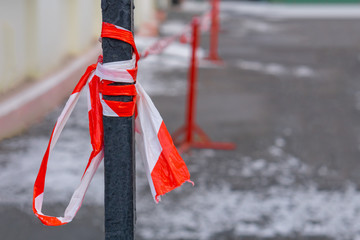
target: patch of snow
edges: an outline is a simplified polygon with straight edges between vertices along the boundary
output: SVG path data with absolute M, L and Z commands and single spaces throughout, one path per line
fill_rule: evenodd
M 251 20 L 247 19 L 246 21 L 245 19 L 242 25 L 243 29 L 263 33 L 267 33 L 276 31 L 280 30 L 278 28 L 267 22 L 258 20 Z
M 246 70 L 255 71 L 263 71 L 263 64 L 259 62 L 253 61 L 251 61 L 239 60 L 237 64 L 239 68 Z
M 225 182 L 215 186 L 203 184 L 208 180 L 201 174 L 194 189 L 190 184 L 186 185 L 170 194 L 182 194 L 181 201 L 165 201 L 157 205 L 153 204 L 143 167 L 137 164 L 137 186 L 138 194 L 142 194 L 137 200 L 138 217 L 137 228 L 138 234 L 145 239 L 163 239 L 163 235 L 170 239 L 195 239 L 206 240 L 218 233 L 229 231 L 234 239 L 244 236 L 268 237 L 285 236 L 289 237 L 301 235 L 310 236 L 324 236 L 342 240 L 355 239 L 360 237 L 360 192 L 356 190 L 356 186 L 348 184 L 343 191 L 321 191 L 317 189 L 315 184 L 311 183 L 305 186 L 297 186 L 293 185 L 296 174 L 308 174 L 309 167 L 297 158 L 283 151 L 277 155 L 278 161 L 270 161 L 264 158 L 254 159 L 248 156 L 233 161 L 237 163 L 234 167 L 224 166 L 229 175 L 237 178 L 263 176 L 263 183 L 274 176 L 279 183 L 261 191 L 247 190 L 235 190 L 231 188 L 229 183 Z M 45 205 L 49 203 L 65 203 L 70 199 L 72 192 L 80 180 L 83 169 L 86 165 L 87 157 L 90 152 L 90 146 L 87 137 L 87 121 L 83 121 L 83 112 L 87 111 L 85 98 L 83 96 L 69 123 L 69 128 L 65 128 L 53 155 L 50 160 L 47 180 Z M 0 203 L 25 204 L 30 204 L 32 196 L 32 188 L 40 162 L 48 140 L 48 136 L 40 136 L 35 138 L 10 141 L 6 144 L 6 148 L 15 150 L 9 153 L 1 152 L 0 157 L 10 159 L 0 173 Z M 103 168 L 100 164 L 100 168 L 95 175 L 85 199 L 85 204 L 98 206 L 103 204 Z M 217 158 L 215 150 L 203 150 L 195 153 L 196 163 L 189 163 L 189 168 L 193 171 L 192 165 L 198 166 L 200 174 L 206 172 L 202 166 L 206 166 L 210 161 Z M 279 137 L 274 140 L 274 147 L 280 149 L 286 145 L 285 140 Z M 328 171 L 324 168 L 319 170 L 325 176 Z M 148 191 L 148 195 L 143 195 L 143 191 Z
M 203 13 L 211 9 L 211 8 L 210 4 L 206 1 L 184 1 L 182 4 L 182 11 L 194 13 L 199 13 L 197 12 Z
M 186 95 L 186 85 L 187 87 L 186 75 L 184 75 L 184 79 L 180 78 L 175 75 L 174 76 L 170 75 L 171 79 L 162 80 L 163 78 L 159 77 L 160 72 L 163 72 L 163 69 L 159 69 L 160 66 L 166 66 L 169 71 L 179 69 L 186 69 L 186 66 L 180 58 L 161 55 L 163 56 L 150 56 L 146 59 L 140 62 L 139 61 L 138 80 L 142 85 L 149 95 L 153 96 L 158 95 L 169 95 L 167 96 Z
M 173 42 L 169 47 L 165 49 L 164 54 L 170 55 L 178 57 L 189 58 L 191 57 L 191 46 L 188 44 L 184 44 L 177 42 Z M 200 47 L 199 47 L 197 52 L 197 56 L 200 58 L 202 58 L 206 55 L 204 55 L 205 51 Z M 189 63 L 187 62 L 186 62 L 187 64 Z
M 243 167 L 241 170 L 241 176 L 245 177 L 249 177 L 253 176 L 253 172 L 251 168 L 247 167 Z
M 72 117 L 71 117 L 49 159 L 47 176 L 46 180 L 44 204 L 51 203 L 67 203 L 70 199 L 73 192 L 79 183 L 83 172 L 86 166 L 91 150 L 86 117 L 87 111 L 87 106 L 86 97 L 82 96 L 80 99 Z M 48 135 L 29 138 L 24 141 L 12 141 L 8 145 L 15 145 L 19 149 L 20 145 L 25 150 L 10 152 L 0 152 L 0 158 L 7 159 L 7 163 L 0 172 L 0 187 L 1 191 L 0 198 L 0 203 L 30 203 L 32 198 L 33 186 L 38 170 L 50 136 L 50 129 Z M 102 204 L 103 199 L 102 197 L 103 187 L 102 166 L 101 164 L 87 193 L 88 202 L 95 204 Z
M 286 143 L 284 139 L 283 138 L 279 138 L 279 137 L 275 139 L 275 144 L 276 146 L 281 148 L 285 146 Z
M 264 63 L 255 61 L 239 60 L 236 62 L 236 66 L 244 70 L 250 71 L 254 71 L 262 73 L 269 75 L 278 76 L 284 76 L 289 75 L 294 76 L 298 78 L 309 78 L 314 77 L 315 73 L 314 70 L 307 66 L 285 67 L 287 66 L 277 63 Z
M 308 78 L 314 76 L 314 70 L 306 66 L 298 66 L 300 67 L 296 67 L 293 71 L 295 76 L 301 78 Z
M 283 75 L 287 73 L 287 69 L 283 65 L 275 63 L 271 63 L 264 66 L 264 72 L 270 75 L 276 75 L 274 76 Z
M 136 46 L 139 52 L 140 52 L 153 44 L 158 40 L 159 40 L 159 38 L 153 37 L 147 37 L 139 36 L 135 35 L 135 39 Z
M 288 156 L 287 162 L 289 166 L 293 168 L 297 168 L 304 164 L 300 162 L 298 158 L 291 156 L 289 158 Z
M 208 188 L 201 186 L 196 187 L 196 191 L 189 195 L 182 201 L 175 205 L 167 202 L 162 203 L 152 214 L 143 214 L 138 216 L 139 235 L 147 239 L 161 239 L 164 235 L 169 239 L 208 239 L 216 234 L 228 231 L 232 234 L 228 238 L 247 236 L 266 237 L 285 236 L 289 237 L 298 235 L 309 236 L 328 237 L 341 240 L 354 239 L 360 237 L 360 194 L 353 185 L 348 185 L 344 192 L 332 191 L 318 191 L 315 186 L 292 188 L 274 187 L 260 193 L 252 191 L 234 191 L 226 185 L 218 187 Z M 166 216 L 177 216 L 171 218 Z M 141 205 L 144 206 L 141 200 Z
M 281 156 L 283 154 L 283 150 L 279 147 L 275 146 L 271 146 L 270 148 L 269 146 L 269 152 L 272 156 L 277 157 Z
M 303 19 L 309 18 L 316 19 L 353 19 L 360 18 L 360 6 L 357 4 L 338 4 L 334 5 L 314 4 L 303 4 L 299 5 L 287 4 L 265 3 L 236 2 L 235 2 L 222 2 L 220 5 L 220 10 L 223 11 L 234 12 L 243 14 L 264 17 L 268 18 Z
M 263 159 L 257 159 L 259 160 L 254 160 L 252 163 L 252 169 L 255 171 L 259 171 L 263 169 L 264 167 L 265 169 L 266 163 L 267 162 Z
M 160 27 L 160 32 L 165 35 L 174 35 L 178 34 L 183 31 L 186 26 L 186 25 L 183 21 L 173 20 L 171 21 L 167 21 L 163 24 Z
M 215 150 L 211 149 L 204 149 L 201 153 L 202 156 L 205 157 L 214 157 L 216 154 Z

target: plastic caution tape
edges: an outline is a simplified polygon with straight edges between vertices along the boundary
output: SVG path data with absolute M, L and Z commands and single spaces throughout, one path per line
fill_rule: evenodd
M 209 11 L 205 13 L 201 16 L 200 21 L 200 31 L 202 32 L 206 32 L 210 30 L 211 22 L 211 11 Z
M 103 64 L 100 56 L 98 63 L 88 67 L 85 73 L 81 78 L 68 100 L 54 127 L 34 185 L 33 202 L 33 211 L 43 224 L 54 226 L 61 225 L 71 222 L 80 208 L 90 183 L 99 165 L 104 157 L 103 128 L 102 115 L 114 117 L 135 116 L 135 134 L 136 148 L 141 159 L 144 163 L 148 180 L 153 197 L 156 202 L 160 201 L 160 196 L 178 187 L 187 181 L 191 182 L 188 170 L 172 141 L 171 137 L 159 113 L 150 98 L 140 84 L 136 83 L 137 63 L 140 58 L 135 45 L 132 33 L 126 29 L 104 22 L 102 32 L 102 37 L 113 38 L 126 42 L 132 45 L 135 54 L 131 60 Z M 79 185 L 74 192 L 66 209 L 63 217 L 55 217 L 46 215 L 42 213 L 46 172 L 49 157 L 55 145 L 83 90 L 88 84 L 88 107 L 89 127 L 92 149 L 88 162 Z M 117 102 L 103 99 L 103 95 L 122 95 L 133 96 L 133 102 Z M 130 85 L 112 86 L 113 82 L 134 83 Z
M 141 54 L 141 58 L 145 58 L 150 55 L 162 53 L 169 45 L 178 39 L 179 39 L 181 43 L 190 43 L 191 41 L 191 23 L 190 23 L 186 25 L 185 25 L 183 29 L 178 34 L 160 39 L 150 46 L 144 50 Z M 203 33 L 209 31 L 210 27 L 211 19 L 211 11 L 208 11 L 200 17 L 200 29 Z
M 149 55 L 159 54 L 163 52 L 169 45 L 178 39 L 181 35 L 179 35 L 181 34 L 172 36 L 164 38 L 163 38 L 155 42 L 155 43 L 144 50 L 141 55 L 142 58 L 146 58 Z

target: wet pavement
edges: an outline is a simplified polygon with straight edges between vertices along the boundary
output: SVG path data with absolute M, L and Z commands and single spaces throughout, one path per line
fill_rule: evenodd
M 348 19 L 327 20 L 323 19 L 279 19 L 251 16 L 227 9 L 222 12 L 222 32 L 220 38 L 219 54 L 225 62 L 221 67 L 200 61 L 197 122 L 215 141 L 231 141 L 237 144 L 236 151 L 195 150 L 184 157 L 196 186 L 187 184 L 163 197 L 162 202 L 157 205 L 153 202 L 141 163 L 137 163 L 137 216 L 136 239 L 188 240 L 197 239 L 211 240 L 254 239 L 356 239 L 360 237 L 360 160 L 360 20 Z M 42 226 L 32 213 L 31 207 L 32 187 L 52 127 L 60 111 L 60 107 L 23 135 L 0 142 L 0 231 L 4 239 L 103 239 L 103 191 L 102 166 L 94 178 L 82 208 L 73 222 L 66 226 L 55 228 Z M 77 183 L 90 151 L 88 140 L 86 113 L 86 99 L 83 97 L 70 120 L 50 161 L 45 202 L 46 212 L 61 215 L 64 207 Z M 176 43 L 175 47 L 162 55 L 144 60 L 140 66 L 139 79 L 149 91 L 170 131 L 174 131 L 183 124 L 187 77 L 188 47 Z M 184 23 L 194 12 L 173 11 L 164 26 Z M 208 49 L 208 34 L 203 34 L 202 49 Z

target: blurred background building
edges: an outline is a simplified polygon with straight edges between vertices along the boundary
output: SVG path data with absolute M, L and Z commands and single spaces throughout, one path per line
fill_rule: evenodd
M 0 70 L 2 73 L 0 77 L 0 92 L 3 93 L 12 88 L 21 82 L 36 79 L 49 73 L 57 68 L 69 57 L 82 53 L 91 47 L 99 33 L 101 19 L 100 0 L 15 0 L 11 1 L 0 1 Z
M 12 1 L 0 0 L 0 73 L 0 96 L 19 85 L 20 83 L 29 82 L 39 79 L 53 72 L 64 64 L 68 59 L 86 52 L 96 43 L 100 33 L 101 23 L 101 0 L 10 0 Z M 135 28 L 147 35 L 156 34 L 157 22 L 157 18 L 161 12 L 156 11 L 168 8 L 170 0 L 147 0 L 145 1 L 135 0 L 136 11 L 135 18 Z

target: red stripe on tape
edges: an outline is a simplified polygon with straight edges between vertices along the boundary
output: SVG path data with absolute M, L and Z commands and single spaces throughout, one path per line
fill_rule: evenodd
M 151 174 L 154 186 L 157 194 L 156 199 L 160 196 L 180 186 L 185 182 L 190 180 L 190 176 L 189 172 L 185 163 L 179 154 L 165 125 L 162 121 L 158 134 L 158 138 L 162 147 L 162 151 L 156 164 Z

